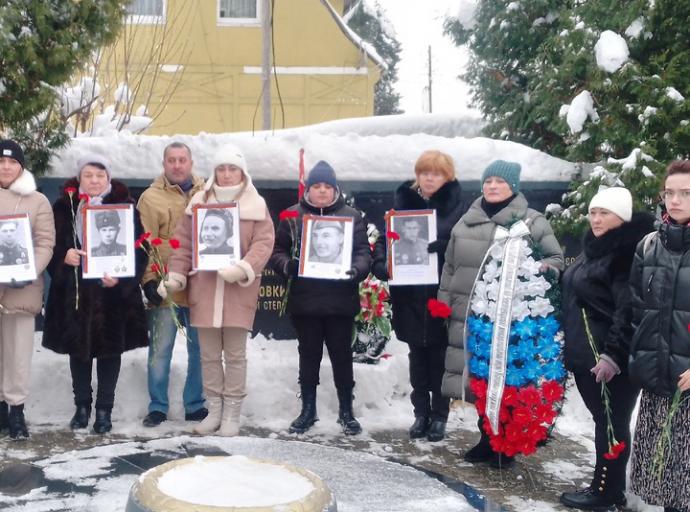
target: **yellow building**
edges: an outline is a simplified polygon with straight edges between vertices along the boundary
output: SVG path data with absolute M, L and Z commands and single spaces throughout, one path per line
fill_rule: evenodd
M 121 113 L 128 103 L 131 114 L 144 112 L 155 119 L 147 134 L 163 134 L 260 130 L 262 126 L 262 53 L 264 32 L 262 28 L 263 4 L 272 5 L 273 66 L 271 70 L 272 128 L 294 127 L 342 118 L 369 116 L 373 114 L 374 89 L 383 65 L 376 52 L 348 29 L 342 18 L 347 0 L 134 0 L 129 8 L 129 15 L 117 43 L 103 52 L 97 71 L 102 97 L 109 104 L 119 85 L 117 110 Z

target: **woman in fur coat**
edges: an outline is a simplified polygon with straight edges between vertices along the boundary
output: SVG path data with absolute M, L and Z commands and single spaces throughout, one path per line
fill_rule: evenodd
M 274 240 L 274 229 L 266 203 L 253 185 L 244 156 L 238 148 L 227 144 L 217 152 L 212 160 L 213 172 L 204 189 L 194 195 L 176 229 L 175 236 L 180 242 L 180 247 L 172 252 L 169 262 L 170 275 L 158 286 L 158 293 L 165 298 L 170 293 L 189 288 L 188 297 L 192 325 L 198 328 L 204 392 L 208 406 L 208 416 L 193 430 L 199 434 L 210 434 L 216 432 L 223 436 L 239 435 L 241 406 L 246 394 L 247 361 L 246 356 L 247 335 L 253 324 L 256 311 L 262 271 L 272 252 Z M 195 205 L 236 202 L 239 209 L 239 235 L 241 260 L 217 271 L 192 272 L 192 210 Z M 209 209 L 204 220 L 213 216 L 217 234 L 206 238 L 208 248 L 211 240 L 217 238 L 220 243 L 233 238 L 232 223 L 222 210 Z M 225 249 L 210 254 L 231 254 Z
M 72 429 L 86 428 L 90 417 L 92 400 L 92 361 L 96 359 L 98 386 L 95 405 L 96 412 L 93 430 L 97 433 L 106 433 L 112 429 L 111 414 L 120 367 L 122 352 L 148 345 L 148 336 L 144 307 L 139 284 L 147 262 L 147 255 L 143 249 L 136 249 L 136 275 L 128 278 L 116 278 L 104 275 L 102 279 L 81 279 L 81 259 L 85 254 L 82 246 L 83 238 L 81 230 L 83 209 L 87 202 L 92 205 L 107 204 L 135 204 L 124 183 L 111 179 L 108 162 L 103 156 L 92 154 L 81 158 L 78 163 L 77 176 L 66 182 L 62 196 L 57 199 L 53 206 L 56 228 L 56 247 L 48 269 L 51 279 L 45 314 L 43 346 L 56 352 L 70 355 L 70 366 L 76 411 L 70 423 Z M 134 208 L 135 237 L 139 237 L 143 231 L 136 208 Z M 77 247 L 74 246 L 74 230 L 76 226 Z M 70 196 L 69 189 L 77 190 Z M 74 267 L 80 269 L 75 276 Z
M 645 235 L 653 230 L 653 217 L 646 213 L 632 213 L 632 196 L 626 188 L 612 187 L 601 191 L 594 196 L 589 205 L 590 229 L 583 238 L 583 251 L 564 273 L 562 284 L 563 309 L 562 314 L 565 338 L 564 353 L 566 367 L 573 373 L 577 388 L 595 423 L 596 462 L 592 482 L 586 489 L 562 493 L 561 502 L 567 506 L 585 510 L 622 505 L 625 501 L 626 464 L 629 458 L 631 441 L 630 426 L 631 417 L 640 389 L 630 381 L 627 369 L 630 343 L 632 337 L 631 312 L 632 297 L 628 281 L 636 246 Z M 608 422 L 602 398 L 602 382 L 606 383 L 610 395 L 611 419 L 614 440 L 625 443 L 625 448 L 615 460 L 603 457 L 609 450 Z M 588 328 L 599 356 L 595 357 L 587 332 Z

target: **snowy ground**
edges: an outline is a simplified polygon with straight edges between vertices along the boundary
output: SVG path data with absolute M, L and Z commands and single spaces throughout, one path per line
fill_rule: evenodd
M 148 395 L 146 389 L 146 351 L 142 349 L 125 353 L 113 411 L 114 427 L 112 434 L 101 438 L 86 430 L 70 433 L 67 424 L 73 412 L 71 388 L 67 358 L 41 348 L 40 333 L 37 337 L 32 376 L 32 394 L 26 408 L 33 438 L 23 444 L 0 440 L 0 453 L 3 461 L 28 461 L 50 472 L 55 464 L 67 464 L 81 483 L 97 476 L 115 454 L 159 449 L 174 450 L 187 443 L 225 449 L 229 452 L 250 455 L 259 449 L 259 438 L 272 441 L 271 450 L 292 454 L 293 459 L 320 452 L 309 464 L 330 477 L 329 484 L 337 486 L 343 497 L 342 510 L 426 510 L 400 502 L 385 508 L 372 497 L 351 490 L 371 486 L 373 475 L 407 474 L 399 467 L 393 468 L 385 459 L 394 459 L 472 484 L 509 509 L 538 512 L 563 509 L 557 505 L 557 494 L 590 478 L 593 455 L 592 424 L 574 386 L 570 387 L 563 413 L 557 423 L 557 439 L 548 444 L 541 456 L 521 460 L 514 469 L 498 474 L 493 470 L 478 470 L 460 460 L 461 454 L 475 439 L 476 417 L 473 408 L 457 407 L 451 413 L 448 429 L 450 434 L 445 442 L 432 445 L 423 441 L 409 442 L 404 434 L 412 420 L 407 369 L 407 346 L 392 339 L 387 347 L 388 358 L 375 365 L 355 364 L 355 413 L 363 426 L 363 435 L 345 439 L 337 423 L 337 400 L 332 383 L 332 372 L 326 356 L 322 365 L 318 401 L 319 421 L 306 436 L 287 434 L 287 426 L 300 410 L 297 395 L 297 342 L 267 340 L 261 336 L 249 341 L 248 395 L 244 403 L 242 434 L 252 436 L 229 440 L 189 437 L 192 425 L 185 422 L 181 400 L 186 355 L 183 343 L 178 342 L 174 355 L 170 393 L 171 405 L 170 420 L 153 429 L 142 427 L 141 420 L 147 411 Z M 135 476 L 101 482 L 94 496 L 88 498 L 74 490 L 75 510 L 122 510 L 121 503 Z M 435 512 L 470 510 L 461 494 L 445 492 L 437 480 L 426 478 L 431 482 L 423 486 Z M 46 498 L 45 491 L 34 491 L 36 501 L 10 510 L 61 510 L 66 508 L 36 508 Z M 0 509 L 18 503 L 17 498 L 0 495 Z M 658 509 L 643 506 L 631 496 L 632 510 L 650 512 Z M 348 464 L 360 464 L 360 470 L 348 469 Z M 528 481 L 543 478 L 545 485 Z M 57 445 L 51 439 L 60 430 Z M 562 450 L 557 449 L 559 442 L 568 446 Z M 347 475 L 341 482 L 334 474 Z M 415 493 L 406 497 L 414 504 Z M 522 489 L 543 489 L 534 492 Z

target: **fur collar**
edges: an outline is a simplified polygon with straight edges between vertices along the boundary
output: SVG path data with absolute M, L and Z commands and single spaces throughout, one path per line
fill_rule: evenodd
M 22 173 L 18 176 L 16 180 L 7 189 L 21 196 L 26 196 L 36 191 L 37 189 L 36 183 L 33 175 L 29 170 L 23 169 Z
M 266 215 L 266 204 L 264 198 L 260 196 L 249 177 L 245 173 L 245 180 L 246 184 L 236 200 L 239 206 L 240 220 L 259 221 L 265 220 Z M 186 214 L 191 216 L 193 207 L 198 204 L 218 203 L 213 190 L 211 181 L 211 186 L 194 194 L 185 211 Z
M 433 208 L 442 216 L 455 208 L 460 200 L 461 191 L 461 187 L 457 180 L 453 180 L 445 183 L 440 189 L 427 200 L 426 200 L 418 193 L 417 189 L 412 187 L 414 180 L 410 180 L 405 182 L 396 190 L 395 195 L 394 203 L 397 209 L 408 210 L 415 210 Z
M 615 229 L 609 231 L 598 238 L 594 236 L 591 230 L 588 230 L 583 239 L 583 250 L 588 259 L 595 259 L 600 258 L 608 254 L 613 254 L 617 257 L 620 256 L 632 259 L 636 247 L 639 241 L 648 233 L 654 231 L 654 217 L 646 212 L 639 212 L 634 214 L 630 222 L 627 222 Z

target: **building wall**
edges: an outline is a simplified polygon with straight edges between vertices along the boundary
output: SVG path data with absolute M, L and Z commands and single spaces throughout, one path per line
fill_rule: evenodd
M 159 24 L 128 24 L 116 44 L 104 59 L 99 81 L 115 87 L 124 79 L 124 69 L 128 69 L 130 88 L 136 90 L 135 109 L 150 96 L 148 114 L 156 117 L 153 127 L 146 133 L 155 134 L 244 131 L 261 128 L 261 87 L 262 31 L 258 24 L 236 26 L 217 23 L 217 0 L 167 0 L 167 16 L 165 28 Z M 271 80 L 273 128 L 301 126 L 341 118 L 369 116 L 373 114 L 374 87 L 381 70 L 342 32 L 321 0 L 277 0 L 274 15 L 275 62 L 278 67 L 278 85 Z M 342 0 L 331 2 L 335 9 L 342 11 Z M 113 91 L 104 90 L 109 102 Z M 284 105 L 281 109 L 278 92 Z

